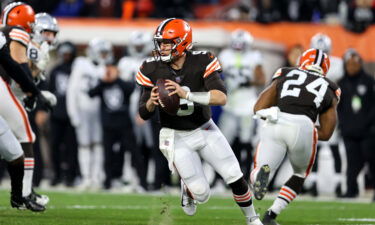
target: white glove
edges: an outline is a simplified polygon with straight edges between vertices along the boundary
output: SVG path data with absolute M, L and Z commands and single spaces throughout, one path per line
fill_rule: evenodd
M 278 120 L 280 109 L 277 107 L 270 107 L 270 108 L 259 110 L 255 113 L 257 114 L 252 117 L 255 119 L 261 119 L 266 120 L 272 123 L 276 123 Z
M 41 91 L 41 95 L 43 96 L 50 106 L 55 106 L 57 104 L 57 100 L 56 96 L 52 93 L 48 91 Z

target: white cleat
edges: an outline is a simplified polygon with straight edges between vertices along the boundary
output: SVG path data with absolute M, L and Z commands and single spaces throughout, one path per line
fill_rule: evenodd
M 187 189 L 186 185 L 181 181 L 181 206 L 186 215 L 192 216 L 196 213 L 197 203 L 195 200 L 188 196 Z
M 247 221 L 247 225 L 263 225 L 263 224 L 259 218 L 258 216 L 254 216 L 254 217 L 248 219 Z

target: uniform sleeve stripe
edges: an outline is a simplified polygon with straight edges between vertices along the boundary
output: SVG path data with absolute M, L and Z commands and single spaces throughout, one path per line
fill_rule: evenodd
M 216 57 L 215 58 L 208 66 L 207 64 L 206 71 L 210 69 L 217 61 L 218 63 L 218 61 Z
M 282 71 L 281 72 L 281 68 L 279 68 L 272 77 L 272 79 L 274 79 L 280 76 Z
M 18 29 L 12 29 L 10 33 L 10 34 L 14 34 L 12 33 L 17 34 L 24 36 L 25 38 L 29 38 L 30 37 L 28 33 L 25 31 Z
M 209 64 L 206 68 L 206 70 L 203 76 L 204 78 L 208 76 L 214 72 L 214 71 L 222 69 L 221 68 L 220 63 L 218 61 L 216 57 L 215 60 Z
M 136 76 L 136 81 L 141 85 L 145 86 L 152 87 L 154 86 L 150 80 L 147 77 L 143 76 L 139 71 Z
M 10 38 L 12 39 L 12 40 L 20 42 L 25 45 L 27 46 L 29 42 L 29 41 L 24 39 L 21 37 L 16 37 L 14 36 Z
M 153 86 L 153 84 L 149 78 L 145 76 L 139 71 L 137 74 L 137 75 L 143 83 L 150 85 L 148 86 Z

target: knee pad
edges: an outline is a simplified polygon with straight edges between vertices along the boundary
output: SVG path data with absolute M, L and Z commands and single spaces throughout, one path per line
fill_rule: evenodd
M 199 203 L 203 203 L 207 202 L 210 196 L 210 188 L 208 183 L 201 179 L 198 179 L 190 184 L 189 186 L 189 190 L 192 194 L 195 200 L 199 202 Z

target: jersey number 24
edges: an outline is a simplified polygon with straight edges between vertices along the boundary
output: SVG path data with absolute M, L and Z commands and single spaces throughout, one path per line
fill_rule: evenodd
M 288 96 L 299 97 L 301 90 L 301 86 L 305 81 L 308 75 L 304 71 L 296 70 L 292 70 L 285 76 L 288 77 L 292 77 L 296 76 L 297 79 L 291 79 L 284 82 L 281 93 L 281 98 Z M 314 102 L 317 108 L 321 106 L 320 105 L 323 100 L 325 94 L 327 90 L 329 83 L 321 77 L 317 79 L 316 79 L 308 84 L 306 86 L 306 90 L 311 93 L 315 95 Z M 297 86 L 290 89 L 290 85 Z

